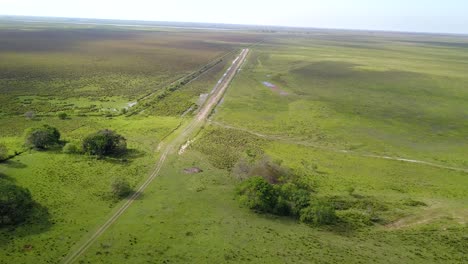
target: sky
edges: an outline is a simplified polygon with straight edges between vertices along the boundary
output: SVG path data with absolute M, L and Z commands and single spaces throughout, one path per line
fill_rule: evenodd
M 327 28 L 381 30 L 421 32 L 456 33 L 468 34 L 468 0 L 295 0 L 235 0 L 231 1 L 213 0 L 44 0 L 0 0 L 0 15 L 15 15 L 90 18 L 97 18 L 160 21 L 199 22 L 258 25 L 270 25 Z

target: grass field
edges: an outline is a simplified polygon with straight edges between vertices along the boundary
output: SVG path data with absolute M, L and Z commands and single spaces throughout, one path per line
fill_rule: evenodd
M 37 24 L 33 27 L 15 23 L 2 23 L 0 29 L 0 142 L 7 146 L 11 154 L 24 150 L 24 130 L 46 123 L 58 128 L 64 140 L 78 144 L 88 134 L 104 128 L 110 128 L 125 136 L 130 150 L 124 158 L 97 159 L 89 156 L 64 154 L 59 148 L 46 151 L 28 151 L 0 165 L 0 182 L 12 182 L 28 189 L 39 205 L 32 218 L 17 227 L 0 228 L 0 263 L 57 263 L 104 222 L 120 204 L 110 197 L 110 184 L 116 178 L 124 177 L 135 188 L 147 177 L 159 156 L 159 144 L 180 124 L 193 117 L 202 94 L 209 93 L 226 69 L 239 49 L 262 40 L 261 44 L 251 47 L 249 57 L 209 121 L 182 155 L 171 154 L 156 179 L 120 218 L 78 259 L 77 263 L 461 263 L 467 257 L 468 179 L 468 91 L 465 86 L 468 79 L 468 37 L 455 36 L 313 30 L 275 33 L 202 31 L 137 28 L 132 30 L 118 27 Z M 336 209 L 339 217 L 353 220 L 353 225 L 312 227 L 292 218 L 256 213 L 239 205 L 234 193 L 239 182 L 234 171 L 240 159 L 257 160 L 265 156 L 279 162 L 311 189 L 313 198 L 328 199 L 352 206 Z M 231 51 L 235 52 L 189 83 L 163 97 L 156 97 L 173 82 Z M 383 159 L 383 156 L 419 160 L 461 170 L 454 170 L 411 162 Z M 119 111 L 147 94 L 155 94 L 139 102 L 134 111 L 124 115 Z M 204 171 L 198 174 L 185 174 L 184 169 L 197 166 Z M 369 214 L 378 220 L 369 224 L 360 218 Z M 56 115 L 62 110 L 71 117 L 61 121 Z M 28 110 L 38 115 L 31 119 L 23 117 Z

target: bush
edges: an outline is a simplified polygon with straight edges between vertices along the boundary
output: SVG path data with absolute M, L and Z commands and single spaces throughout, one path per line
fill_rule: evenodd
M 261 159 L 253 163 L 249 163 L 246 159 L 240 159 L 235 165 L 232 170 L 233 174 L 239 179 L 245 179 L 252 176 L 260 176 L 264 178 L 268 182 L 272 184 L 276 184 L 284 182 L 290 177 L 289 171 L 285 168 L 281 166 L 281 162 L 277 161 L 273 161 L 267 156 L 263 156 Z
M 108 155 L 121 153 L 126 151 L 126 139 L 122 136 L 118 134 L 111 130 L 105 129 L 107 130 L 102 130 L 92 134 L 86 137 L 83 141 L 82 147 L 84 152 L 90 155 L 104 156 Z
M 355 210 L 346 210 L 348 211 L 343 211 L 338 213 L 338 217 L 340 218 L 341 222 L 343 222 L 347 224 L 352 227 L 357 228 L 367 226 L 371 226 L 373 223 L 371 216 L 362 212 Z
M 0 226 L 7 225 L 17 224 L 25 220 L 30 213 L 33 207 L 34 203 L 31 196 L 30 192 L 26 189 L 12 184 L 0 182 Z
M 36 115 L 34 111 L 29 111 L 25 113 L 24 116 L 28 119 L 33 119 L 37 116 Z
M 29 129 L 26 133 L 26 145 L 32 148 L 32 147 L 40 149 L 46 149 L 46 148 L 60 143 L 60 135 L 59 131 L 55 128 L 48 125 L 41 126 L 43 127 Z
M 117 199 L 121 199 L 126 197 L 130 195 L 133 191 L 129 183 L 124 179 L 118 178 L 113 182 L 111 186 L 111 190 L 113 197 Z
M 64 120 L 68 118 L 68 117 L 67 113 L 63 112 L 59 112 L 57 115 L 59 119 Z
M 62 148 L 63 153 L 70 154 L 75 154 L 80 152 L 78 148 L 75 144 L 71 143 L 67 143 L 63 148 L 63 150 Z
M 311 197 L 310 191 L 303 188 L 301 188 L 294 184 L 290 183 L 287 183 L 281 186 L 281 194 L 288 202 L 290 213 L 290 215 L 298 217 L 300 216 L 300 211 L 305 208 L 309 206 Z
M 7 157 L 8 159 L 8 150 L 6 146 L 4 144 L 0 143 L 0 161 L 5 160 Z
M 326 225 L 330 225 L 336 223 L 337 219 L 338 219 L 335 212 L 334 208 L 327 203 L 321 202 L 317 202 L 301 210 L 300 215 L 300 221 L 304 223 L 310 224 L 315 226 Z
M 267 212 L 271 213 L 274 212 L 277 204 L 278 196 L 276 191 L 274 187 L 270 184 L 263 178 L 258 176 L 255 176 L 248 179 L 240 184 L 237 189 L 237 194 L 239 195 L 239 199 L 241 203 L 251 209 L 263 212 Z

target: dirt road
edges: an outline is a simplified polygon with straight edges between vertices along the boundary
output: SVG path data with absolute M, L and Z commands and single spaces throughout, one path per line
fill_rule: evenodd
M 62 263 L 72 263 L 85 253 L 86 251 L 93 243 L 99 237 L 120 217 L 145 190 L 148 186 L 158 175 L 167 158 L 170 154 L 174 153 L 181 144 L 189 139 L 197 130 L 201 128 L 214 108 L 219 103 L 230 83 L 244 62 L 249 51 L 248 49 L 243 49 L 239 56 L 234 61 L 232 65 L 218 82 L 207 101 L 202 106 L 197 114 L 187 125 L 182 127 L 174 132 L 177 136 L 162 147 L 161 155 L 153 171 L 141 186 L 137 189 L 135 193 L 128 198 L 109 218 L 106 222 L 101 225 L 97 230 L 75 246 L 71 251 L 62 261 Z
M 348 150 L 339 149 L 331 147 L 327 147 L 319 144 L 305 141 L 298 139 L 294 139 L 286 136 L 268 135 L 263 134 L 247 129 L 228 125 L 215 121 L 210 120 L 210 124 L 230 129 L 233 129 L 245 132 L 254 135 L 258 137 L 267 139 L 272 140 L 281 141 L 290 144 L 301 145 L 303 146 L 317 148 L 335 152 L 344 153 L 352 155 L 370 158 L 383 159 L 403 162 L 408 163 L 414 163 L 434 167 L 442 169 L 446 169 L 455 171 L 468 172 L 468 168 L 464 168 L 449 166 L 420 160 L 386 156 L 371 154 L 362 153 L 354 151 Z

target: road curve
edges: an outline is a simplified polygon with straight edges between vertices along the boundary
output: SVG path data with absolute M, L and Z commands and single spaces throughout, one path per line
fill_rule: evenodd
M 158 176 L 161 169 L 169 154 L 170 154 L 180 145 L 184 142 L 203 125 L 214 108 L 220 101 L 228 87 L 245 60 L 250 49 L 243 49 L 240 54 L 219 81 L 213 90 L 211 95 L 205 103 L 199 110 L 196 116 L 192 119 L 188 125 L 181 127 L 182 131 L 180 132 L 177 130 L 173 133 L 180 133 L 173 140 L 166 144 L 154 169 L 148 177 L 135 193 L 128 197 L 124 204 L 123 204 L 88 238 L 82 242 L 80 242 L 76 245 L 76 249 L 72 249 L 66 257 L 60 262 L 66 264 L 75 262 L 79 257 L 83 255 L 86 251 L 93 243 L 99 237 L 120 217 L 145 190 L 152 181 Z

